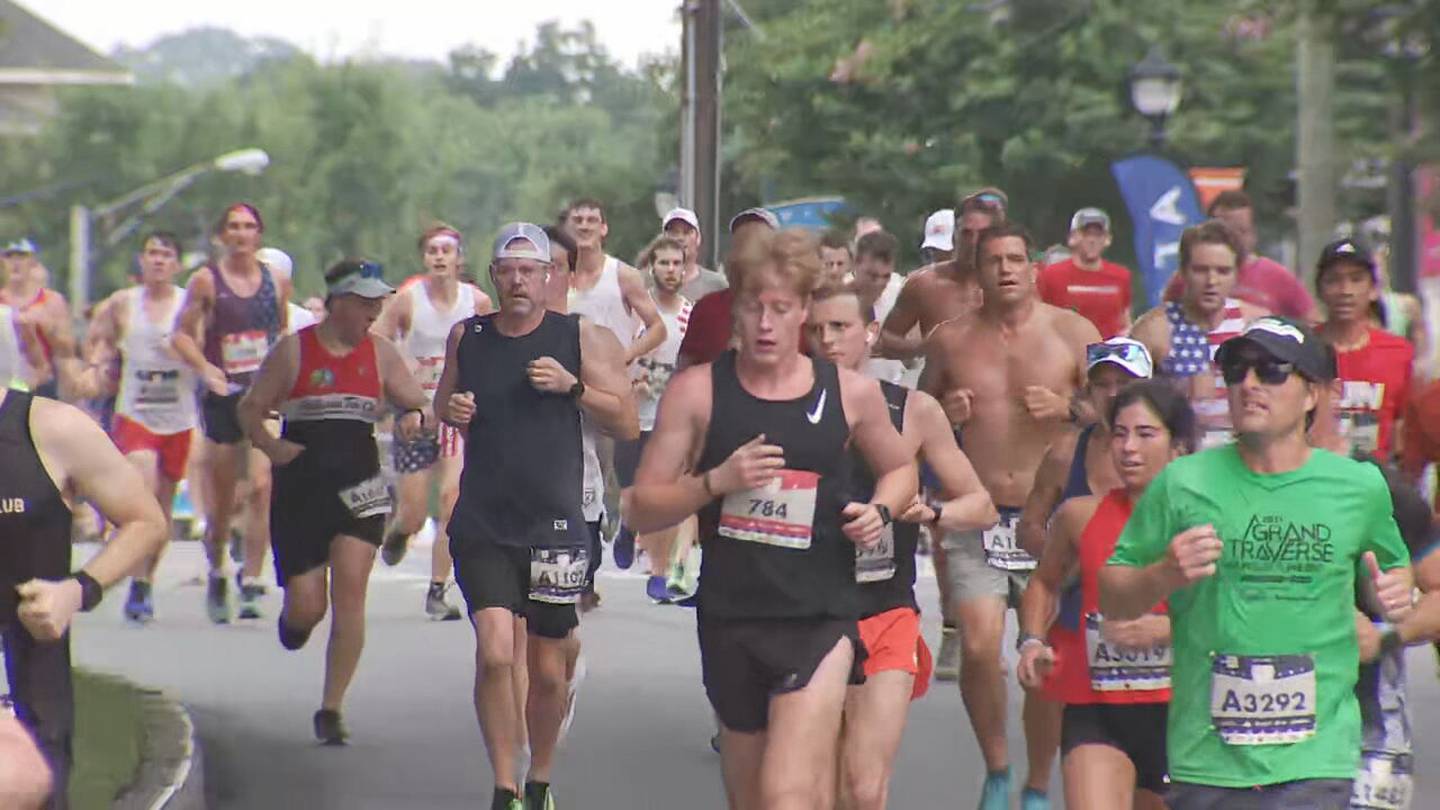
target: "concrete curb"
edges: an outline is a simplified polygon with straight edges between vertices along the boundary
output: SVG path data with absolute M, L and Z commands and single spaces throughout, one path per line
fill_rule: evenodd
M 112 806 L 113 810 L 203 810 L 207 807 L 202 751 L 193 721 L 185 708 L 160 690 L 136 687 L 143 705 L 143 749 L 135 781 L 120 795 Z

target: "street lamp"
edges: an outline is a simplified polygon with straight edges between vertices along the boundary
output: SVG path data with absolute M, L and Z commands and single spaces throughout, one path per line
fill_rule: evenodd
M 101 240 L 104 249 L 112 248 L 135 232 L 143 222 L 203 175 L 216 171 L 241 173 L 253 176 L 262 172 L 270 163 L 269 155 L 259 148 L 247 148 L 223 154 L 211 160 L 198 163 L 145 185 L 114 200 L 92 207 L 76 205 L 71 208 L 70 235 L 70 294 L 73 317 L 80 318 L 89 303 L 91 262 L 92 225 L 96 222 L 105 222 L 130 206 L 143 203 L 135 213 L 109 229 Z
M 1182 94 L 1182 77 L 1179 68 L 1165 60 L 1158 47 L 1152 47 L 1142 60 L 1132 67 L 1129 76 L 1129 83 L 1131 102 L 1134 109 L 1151 123 L 1151 142 L 1156 149 L 1164 144 L 1166 137 L 1165 127 L 1167 120 L 1178 108 Z

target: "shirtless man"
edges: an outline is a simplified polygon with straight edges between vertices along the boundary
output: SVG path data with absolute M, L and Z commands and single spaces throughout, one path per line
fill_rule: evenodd
M 59 398 L 58 380 L 80 372 L 68 303 L 63 295 L 44 286 L 45 273 L 38 257 L 38 250 L 30 239 L 21 239 L 7 245 L 2 253 L 6 272 L 4 286 L 0 290 L 0 303 L 12 308 L 22 329 L 22 337 L 27 343 L 21 347 L 21 378 L 38 382 L 34 390 L 40 395 Z M 33 353 L 27 342 L 34 337 L 49 369 L 48 376 L 29 359 Z
M 1035 560 L 1016 544 L 1016 523 L 1046 449 L 1064 433 L 1072 418 L 1071 398 L 1086 382 L 1086 346 L 1100 341 L 1098 331 L 1083 316 L 1042 303 L 1035 287 L 1039 266 L 1029 257 L 1033 246 L 1024 228 L 1006 223 L 984 230 L 976 240 L 977 266 L 984 303 L 978 310 L 941 325 L 930 338 L 921 388 L 943 402 L 952 423 L 960 426 L 963 447 L 1000 512 L 1000 524 L 985 532 L 946 534 L 943 541 L 948 559 L 954 612 L 961 626 L 961 692 L 988 770 L 980 810 L 1008 809 L 1010 788 L 1001 646 L 1007 605 L 1015 608 Z M 1029 782 L 1022 796 L 1022 810 L 1047 809 L 1048 766 L 1054 751 L 1032 751 Z M 1026 732 L 1046 716 L 1034 695 L 1026 695 Z
M 1174 381 L 1190 399 L 1198 417 L 1201 450 L 1229 442 L 1232 436 L 1226 385 L 1211 360 L 1222 342 L 1241 333 L 1247 323 L 1268 312 L 1264 309 L 1231 296 L 1238 279 L 1238 262 L 1244 246 L 1233 230 L 1216 219 L 1185 229 L 1179 247 L 1181 290 L 1179 300 L 1166 302 L 1139 317 L 1131 331 L 1132 337 L 1144 343 L 1157 363 L 1157 375 Z

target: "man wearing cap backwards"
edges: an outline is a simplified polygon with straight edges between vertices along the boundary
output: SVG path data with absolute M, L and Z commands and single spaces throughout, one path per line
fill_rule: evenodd
M 10 307 L 23 328 L 19 378 L 31 381 L 37 394 L 54 398 L 60 397 L 59 381 L 80 373 L 68 303 L 62 294 L 44 286 L 44 276 L 38 250 L 30 239 L 22 238 L 7 245 L 3 252 L 3 263 L 6 269 L 4 286 L 0 290 L 0 304 Z M 33 352 L 29 347 L 31 339 L 36 342 L 44 359 L 43 364 L 37 364 L 30 359 Z
M 954 234 L 956 217 L 954 209 L 939 209 L 928 216 L 925 223 L 921 249 L 924 264 L 934 264 L 952 259 L 954 254 Z
M 724 289 L 729 285 L 723 273 L 699 265 L 700 248 L 703 240 L 696 214 L 690 209 L 678 207 L 666 213 L 661 222 L 661 232 L 679 241 L 684 246 L 684 261 L 682 281 L 679 294 L 694 303 L 712 292 Z
M 188 282 L 178 327 L 171 336 L 171 347 L 199 376 L 203 389 L 201 404 L 205 438 L 202 454 L 208 478 L 205 546 L 210 568 L 206 600 L 208 616 L 215 623 L 229 623 L 231 613 L 226 576 L 226 551 L 240 476 L 248 467 L 249 487 L 243 506 L 245 513 L 244 559 L 240 618 L 259 618 L 258 602 L 264 588 L 259 581 L 268 539 L 269 467 L 262 453 L 250 446 L 235 409 L 266 354 L 286 329 L 290 281 L 275 276 L 257 257 L 264 226 L 257 209 L 244 202 L 228 207 L 216 223 L 215 233 L 224 251 L 219 261 L 196 270 Z
M 476 634 L 476 709 L 496 780 L 492 809 L 553 808 L 549 782 L 567 699 L 567 653 L 578 618 L 575 606 L 586 583 L 588 534 L 582 507 L 582 415 L 621 441 L 638 438 L 638 420 L 625 369 L 625 353 L 611 331 L 582 316 L 549 312 L 543 295 L 553 266 L 549 241 L 542 229 L 529 223 L 510 223 L 495 240 L 490 271 L 499 299 L 499 311 L 460 322 L 450 331 L 444 368 L 436 394 L 446 422 L 466 433 L 466 458 L 449 532 L 456 573 Z M 529 700 L 520 700 L 514 685 L 516 616 L 526 620 Z M 521 800 L 515 778 L 523 711 L 533 757 Z
M 1144 344 L 1159 364 L 1159 375 L 1174 382 L 1190 398 L 1200 430 L 1199 447 L 1208 448 L 1232 441 L 1232 416 L 1225 384 L 1213 359 L 1221 343 L 1243 331 L 1246 324 L 1267 312 L 1231 296 L 1237 280 L 1237 263 L 1242 247 L 1234 232 L 1221 222 L 1212 220 L 1185 229 L 1179 244 L 1179 276 L 1184 280 L 1180 300 L 1167 301 L 1139 317 L 1130 335 Z
M 829 230 L 820 235 L 819 252 L 822 265 L 821 278 L 817 288 L 822 287 L 843 285 L 853 280 L 852 270 L 854 258 L 850 241 L 843 232 L 835 230 Z
M 1226 384 L 1237 442 L 1175 460 L 1154 480 L 1138 503 L 1099 579 L 1101 613 L 1117 620 L 1136 619 L 1167 598 L 1173 631 L 1172 695 L 1167 748 L 1172 785 L 1166 799 L 1171 810 L 1305 808 L 1336 810 L 1348 806 L 1361 744 L 1361 720 L 1355 690 L 1359 660 L 1355 615 L 1357 578 L 1372 589 L 1383 614 L 1391 623 L 1405 620 L 1413 604 L 1410 559 L 1397 529 L 1387 483 L 1377 468 L 1308 445 L 1305 433 L 1334 368 L 1326 346 L 1307 326 L 1286 318 L 1267 315 L 1221 346 L 1215 358 Z
M 1005 681 L 1000 659 L 1006 607 L 1017 607 L 1029 571 L 1035 567 L 1035 559 L 1017 544 L 1016 524 L 1046 450 L 1073 422 L 1072 396 L 1086 384 L 1086 348 L 1100 339 L 1095 327 L 1078 314 L 1040 302 L 1034 286 L 1038 266 L 1031 258 L 1032 242 L 1023 227 L 1007 222 L 980 232 L 976 242 L 978 273 L 984 302 L 981 308 L 939 326 L 931 336 L 921 388 L 943 402 L 952 423 L 959 426 L 964 448 L 1000 512 L 1000 524 L 983 532 L 946 534 L 942 542 L 946 552 L 952 603 L 961 628 L 960 689 L 988 769 L 980 809 L 1009 808 L 1010 777 L 1006 733 Z M 1053 742 L 1031 751 L 1031 767 L 1021 804 L 1027 810 L 1047 808 L 1048 769 L 1053 759 Z M 1044 716 L 1037 697 L 1027 694 L 1025 714 L 1027 738 L 1041 739 Z
M 1128 268 L 1106 261 L 1102 255 L 1111 243 L 1111 224 L 1109 215 L 1099 208 L 1082 208 L 1073 215 L 1070 228 L 1071 257 L 1044 268 L 1040 274 L 1039 287 L 1042 300 L 1052 305 L 1075 310 L 1091 321 L 1106 339 L 1127 332 L 1131 322 L 1131 276 Z
M 380 469 L 373 424 L 383 417 L 386 401 L 405 412 L 397 421 L 397 432 L 408 439 L 423 429 L 429 401 L 393 343 L 370 332 L 393 288 L 385 283 L 380 265 L 356 259 L 342 260 L 325 273 L 327 318 L 279 341 L 265 359 L 238 406 L 238 418 L 245 435 L 275 468 L 270 508 L 277 578 L 285 592 L 284 607 L 277 623 L 280 642 L 286 650 L 299 650 L 325 615 L 328 603 L 332 614 L 321 707 L 312 718 L 317 739 L 328 745 L 343 745 L 348 737 L 339 711 L 363 649 L 366 587 L 392 502 Z M 283 432 L 277 439 L 264 423 L 274 409 L 284 414 Z
M 455 323 L 494 310 L 489 297 L 474 285 L 460 280 L 463 245 L 461 234 L 449 225 L 437 224 L 423 233 L 417 243 L 426 273 L 409 279 L 396 295 L 387 300 L 374 332 L 396 341 L 428 399 L 433 397 L 444 365 L 446 340 Z M 398 476 L 397 507 L 382 548 L 382 558 L 386 565 L 395 566 L 404 558 L 410 537 L 422 527 L 427 515 L 431 487 L 439 477 L 439 511 L 431 557 L 431 578 L 424 602 L 425 613 L 433 620 L 459 620 L 460 610 L 446 601 L 446 587 L 453 569 L 445 527 L 457 496 L 464 443 L 460 431 L 428 417 L 426 430 L 412 440 L 396 439 L 391 446 L 393 467 Z
M 735 288 L 741 280 L 736 276 L 739 271 L 729 259 L 725 262 L 725 273 L 729 283 L 727 289 L 713 293 L 696 302 L 689 319 L 689 324 L 678 353 L 677 367 L 684 367 L 712 362 L 730 347 L 734 333 L 732 312 L 735 300 Z M 771 212 L 761 207 L 742 210 L 731 219 L 729 226 L 731 237 L 730 255 L 736 255 L 739 249 L 758 236 L 778 231 L 778 221 Z
M 894 271 L 899 245 L 894 236 L 882 230 L 869 233 L 858 240 L 854 276 L 855 287 L 867 308 L 873 309 L 876 316 L 882 323 L 894 307 L 904 283 L 904 278 Z M 870 357 L 865 368 L 867 376 L 899 385 L 906 370 L 906 364 L 898 360 Z
M 1367 248 L 1350 238 L 1333 241 L 1322 250 L 1314 280 L 1327 317 L 1318 328 L 1319 336 L 1335 348 L 1339 388 L 1338 398 L 1326 398 L 1326 406 L 1336 409 L 1338 420 L 1319 419 L 1317 434 L 1337 429 L 1354 451 L 1388 461 L 1394 453 L 1394 438 L 1400 429 L 1409 392 L 1415 351 L 1411 343 L 1372 324 L 1370 307 L 1379 297 L 1377 267 Z

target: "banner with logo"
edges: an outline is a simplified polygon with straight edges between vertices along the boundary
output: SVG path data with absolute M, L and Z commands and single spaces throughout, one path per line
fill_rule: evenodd
M 1194 186 L 1189 176 L 1172 162 L 1159 157 L 1146 155 L 1126 159 L 1112 164 L 1112 171 L 1131 217 L 1138 270 L 1145 286 L 1145 296 L 1151 306 L 1158 305 L 1165 285 L 1178 267 L 1180 237 L 1186 227 L 1202 220 L 1203 216 Z
M 1221 192 L 1243 190 L 1246 173 L 1246 168 L 1220 167 L 1192 167 L 1189 172 L 1200 201 L 1202 211 L 1208 211 L 1211 204 Z

